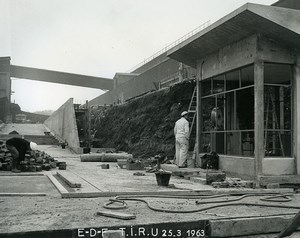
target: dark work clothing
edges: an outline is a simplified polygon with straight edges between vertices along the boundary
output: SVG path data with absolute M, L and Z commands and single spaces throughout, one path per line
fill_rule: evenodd
M 12 146 L 16 148 L 19 153 L 19 157 L 17 158 L 18 164 L 25 159 L 25 155 L 28 150 L 32 150 L 30 148 L 30 142 L 24 139 L 20 138 L 12 138 L 6 141 L 6 143 L 7 146 Z

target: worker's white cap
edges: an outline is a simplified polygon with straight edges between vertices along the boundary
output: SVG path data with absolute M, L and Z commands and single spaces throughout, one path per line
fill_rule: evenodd
M 37 150 L 37 144 L 34 142 L 30 142 L 30 146 L 31 150 Z
M 181 114 L 182 118 L 185 114 L 186 115 L 189 113 L 187 111 L 183 111 Z

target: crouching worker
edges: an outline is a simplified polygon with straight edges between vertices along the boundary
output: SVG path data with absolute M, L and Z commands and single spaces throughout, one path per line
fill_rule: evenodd
M 6 141 L 6 146 L 12 155 L 13 159 L 12 160 L 12 172 L 16 173 L 21 172 L 19 169 L 21 160 L 22 161 L 24 161 L 26 152 L 32 150 L 36 150 L 37 148 L 37 144 L 33 142 L 30 142 L 24 139 L 20 138 L 12 138 Z

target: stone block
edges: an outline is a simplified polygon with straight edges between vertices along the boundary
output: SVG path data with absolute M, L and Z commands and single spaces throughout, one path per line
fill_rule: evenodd
M 60 164 L 59 165 L 59 170 L 66 170 L 66 165 L 67 167 L 66 163 L 62 163 Z
M 127 161 L 126 169 L 129 170 L 142 170 L 144 169 L 143 165 L 139 162 L 132 163 L 128 162 Z
M 50 164 L 46 163 L 42 165 L 42 169 L 48 171 L 52 168 L 51 167 Z
M 109 164 L 102 164 L 101 167 L 103 169 L 109 169 Z
M 56 162 L 50 162 L 51 169 L 52 168 L 56 168 L 57 164 L 56 166 Z
M 21 164 L 20 167 L 21 172 L 28 172 L 29 168 L 29 166 L 25 164 Z
M 213 182 L 223 182 L 226 178 L 226 174 L 223 172 L 216 172 L 214 173 L 208 173 L 206 174 L 206 178 L 207 184 L 211 184 Z
M 239 184 L 238 185 L 245 188 L 254 188 L 254 182 L 250 181 L 241 181 L 237 183 Z
M 42 166 L 36 166 L 36 171 L 38 172 L 42 171 Z
M 266 185 L 266 188 L 269 189 L 276 189 L 280 188 L 280 184 L 278 183 L 270 183 Z
M 190 180 L 197 183 L 204 184 L 205 186 L 206 182 L 206 179 L 201 177 L 193 176 L 189 178 L 191 179 Z
M 227 188 L 231 185 L 227 184 L 229 183 L 225 181 L 226 182 L 212 182 L 211 185 L 215 188 Z

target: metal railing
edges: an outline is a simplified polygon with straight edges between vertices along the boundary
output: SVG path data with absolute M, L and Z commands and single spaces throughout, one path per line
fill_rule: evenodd
M 133 71 L 149 62 L 155 58 L 161 55 L 170 49 L 184 41 L 197 33 L 204 29 L 210 25 L 210 20 L 202 24 L 198 27 L 186 34 L 182 37 L 165 47 L 148 58 L 147 58 L 143 61 L 129 70 L 128 72 L 133 72 Z

